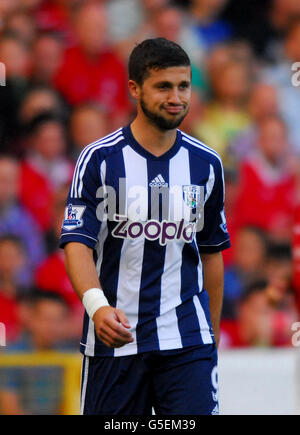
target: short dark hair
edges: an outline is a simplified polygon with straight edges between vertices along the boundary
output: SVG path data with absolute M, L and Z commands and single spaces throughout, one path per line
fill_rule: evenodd
M 35 116 L 27 125 L 27 133 L 30 135 L 34 135 L 40 128 L 49 123 L 55 122 L 54 123 L 60 124 L 64 129 L 64 123 L 62 119 L 58 114 L 53 112 L 54 111 L 43 111 Z
M 70 307 L 69 306 L 65 298 L 65 297 L 58 293 L 54 290 L 47 290 L 36 287 L 32 287 L 30 291 L 24 293 L 19 296 L 18 299 L 19 302 L 23 302 L 33 307 L 35 307 L 41 302 L 47 301 L 59 303 L 68 309 Z
M 241 295 L 239 301 L 242 304 L 250 299 L 250 298 L 253 294 L 262 293 L 265 291 L 268 285 L 268 281 L 264 279 L 260 279 L 262 280 L 254 280 L 249 283 L 245 288 L 244 292 Z
M 268 247 L 267 254 L 267 260 L 272 261 L 280 262 L 291 261 L 293 257 L 292 253 L 292 249 L 289 243 L 281 242 L 270 242 Z
M 0 244 L 8 242 L 10 242 L 16 245 L 24 252 L 26 251 L 26 248 L 22 239 L 16 235 L 14 234 L 6 233 L 0 236 Z
M 190 66 L 191 64 L 189 57 L 182 47 L 176 43 L 161 37 L 159 38 L 147 39 L 136 46 L 133 50 L 129 58 L 128 71 L 129 69 L 129 79 L 134 81 L 141 86 L 149 74 L 149 70 L 154 69 L 164 69 L 177 66 Z

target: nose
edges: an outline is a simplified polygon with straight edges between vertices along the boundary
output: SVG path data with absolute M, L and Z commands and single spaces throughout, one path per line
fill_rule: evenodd
M 181 104 L 181 101 L 178 89 L 175 87 L 171 89 L 168 97 L 168 101 L 169 103 L 178 105 Z

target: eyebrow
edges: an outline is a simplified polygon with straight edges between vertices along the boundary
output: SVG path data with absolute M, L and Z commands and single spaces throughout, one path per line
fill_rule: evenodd
M 160 81 L 162 82 L 158 82 L 153 86 L 158 87 L 165 86 L 169 87 L 173 87 L 175 85 L 172 82 L 168 81 Z M 182 85 L 186 86 L 190 86 L 191 84 L 191 82 L 186 80 L 182 81 L 181 81 L 178 86 L 182 86 Z

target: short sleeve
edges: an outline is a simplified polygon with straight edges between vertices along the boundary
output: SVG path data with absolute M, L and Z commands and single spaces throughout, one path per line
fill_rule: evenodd
M 212 253 L 221 251 L 230 247 L 230 237 L 227 228 L 224 206 L 225 192 L 223 169 L 221 161 L 217 157 L 211 165 L 211 172 L 210 170 L 211 178 L 210 183 L 212 187 L 207 187 L 206 191 L 204 209 L 204 221 L 202 230 L 198 232 L 196 236 L 198 248 L 200 253 Z
M 62 226 L 60 242 L 60 247 L 64 247 L 68 242 L 79 242 L 84 244 L 93 249 L 94 249 L 98 239 L 101 223 L 97 216 L 97 208 L 100 201 L 97 197 L 98 189 L 102 186 L 101 167 L 101 160 L 98 154 L 93 147 L 86 147 L 79 157 L 74 172 L 72 182 L 69 192 Z

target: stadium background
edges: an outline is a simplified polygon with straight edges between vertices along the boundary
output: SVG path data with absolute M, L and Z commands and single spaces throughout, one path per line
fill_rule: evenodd
M 154 0 L 0 0 L 0 332 L 0 413 L 41 414 L 75 413 L 78 405 L 80 361 L 78 351 L 81 329 L 82 307 L 73 292 L 64 268 L 63 252 L 58 249 L 58 236 L 64 210 L 66 196 L 74 165 L 82 147 L 133 119 L 135 108 L 127 93 L 127 57 L 136 43 L 148 37 L 162 36 L 180 43 L 188 52 L 192 60 L 193 88 L 191 111 L 181 128 L 219 152 L 224 162 L 226 189 L 226 214 L 233 247 L 224 253 L 225 269 L 225 290 L 221 329 L 220 362 L 228 412 L 246 412 L 247 403 L 235 408 L 226 395 L 233 377 L 231 395 L 250 392 L 242 387 L 252 357 L 256 362 L 248 372 L 248 387 L 256 383 L 274 385 L 266 392 L 270 404 L 275 394 L 283 397 L 285 393 L 275 382 L 280 377 L 293 397 L 285 409 L 290 412 L 300 408 L 297 402 L 295 359 L 300 302 L 300 219 L 299 196 L 300 168 L 300 77 L 297 64 L 300 60 L 300 0 L 184 0 L 180 1 Z M 251 389 L 254 402 L 265 393 Z M 273 373 L 268 365 L 270 356 L 273 363 Z

